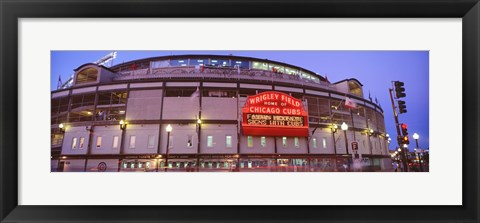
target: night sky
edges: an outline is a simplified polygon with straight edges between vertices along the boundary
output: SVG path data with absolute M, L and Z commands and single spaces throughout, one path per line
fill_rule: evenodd
M 392 85 L 391 81 L 398 80 L 404 82 L 407 96 L 403 98 L 406 102 L 408 113 L 399 115 L 399 122 L 407 124 L 410 137 L 409 148 L 412 152 L 415 147 L 415 141 L 411 136 L 415 132 L 419 134 L 419 148 L 429 148 L 429 51 L 423 51 L 117 51 L 117 57 L 114 61 L 113 65 L 132 60 L 158 56 L 189 54 L 211 54 L 245 56 L 278 61 L 302 67 L 327 77 L 331 83 L 350 78 L 355 78 L 363 84 L 364 97 L 368 100 L 369 91 L 374 102 L 376 97 L 384 111 L 386 128 L 392 139 L 390 150 L 396 146 L 396 133 L 391 105 L 388 90 Z M 73 73 L 74 69 L 85 63 L 93 62 L 113 51 L 51 51 L 51 90 L 56 90 L 59 76 L 64 83 Z

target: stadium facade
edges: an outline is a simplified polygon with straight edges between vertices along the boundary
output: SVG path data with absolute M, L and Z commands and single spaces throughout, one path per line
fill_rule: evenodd
M 51 92 L 51 172 L 92 171 L 130 172 L 227 171 L 273 171 L 353 171 L 356 163 L 360 163 L 363 171 L 383 171 L 392 167 L 382 108 L 370 99 L 365 99 L 361 82 L 355 78 L 345 79 L 334 83 L 310 70 L 281 62 L 248 57 L 217 55 L 180 55 L 148 58 L 123 63 L 108 68 L 94 63 L 88 63 L 76 68 L 71 84 Z

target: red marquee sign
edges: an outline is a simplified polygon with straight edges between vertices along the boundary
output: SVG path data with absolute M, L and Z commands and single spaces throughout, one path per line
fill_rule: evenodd
M 242 129 L 244 135 L 261 136 L 293 136 L 308 137 L 308 113 L 303 109 L 303 105 L 301 101 L 284 93 L 272 91 L 269 91 L 248 97 L 247 101 L 242 109 Z

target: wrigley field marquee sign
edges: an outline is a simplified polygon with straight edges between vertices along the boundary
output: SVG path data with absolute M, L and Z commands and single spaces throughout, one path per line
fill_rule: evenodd
M 303 108 L 302 101 L 284 93 L 272 91 L 268 91 L 247 98 L 247 101 L 242 109 L 242 129 L 244 135 L 259 136 L 308 136 L 308 114 Z

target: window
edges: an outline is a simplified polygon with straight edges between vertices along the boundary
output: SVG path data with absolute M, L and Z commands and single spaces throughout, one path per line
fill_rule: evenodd
M 80 137 L 79 144 L 79 149 L 83 149 L 83 147 L 85 139 L 84 137 Z
M 192 139 L 193 141 L 193 136 L 191 135 L 187 135 L 187 148 L 192 148 L 193 146 L 193 142 Z
M 165 97 L 190 97 L 192 96 L 195 91 L 196 93 L 196 88 L 184 88 L 180 89 L 166 89 Z
M 300 147 L 299 142 L 299 138 L 298 137 L 294 137 L 294 145 L 297 149 L 298 148 Z
M 232 146 L 232 136 L 230 135 L 226 135 L 226 146 L 227 148 L 231 148 Z
M 199 58 L 201 59 L 190 59 L 189 66 L 202 65 L 204 65 L 208 63 L 208 59 L 203 59 Z
M 154 148 L 155 140 L 154 136 L 153 135 L 149 135 L 148 137 L 148 141 L 147 148 L 151 149 Z
M 213 147 L 213 136 L 209 136 L 211 135 L 207 136 L 207 147 Z
M 170 66 L 175 67 L 183 66 L 187 66 L 188 64 L 188 59 L 181 59 L 177 60 L 170 60 Z
M 313 148 L 317 148 L 317 139 L 315 136 L 312 140 L 312 144 Z
M 133 136 L 130 136 L 129 147 L 130 149 L 134 149 L 135 147 L 136 136 L 135 135 L 131 135 Z
M 261 138 L 261 147 L 266 147 L 266 138 L 267 137 L 263 136 Z
M 102 137 L 101 136 L 97 136 L 96 144 L 96 148 L 99 149 L 101 148 L 102 141 Z
M 168 67 L 170 65 L 168 60 L 163 60 L 161 61 L 155 61 L 151 63 L 151 67 L 153 68 L 157 68 Z
M 97 105 L 103 105 L 122 104 L 126 104 L 127 96 L 127 92 L 125 91 L 120 91 L 116 92 L 106 92 L 100 93 L 98 94 L 98 98 Z
M 118 143 L 119 137 L 118 136 L 114 136 L 113 139 L 112 147 L 113 149 L 117 149 L 118 147 Z
M 203 91 L 203 96 L 206 97 L 225 97 L 232 98 L 236 97 L 237 93 L 235 90 L 225 90 L 211 89 L 207 89 Z
M 325 150 L 327 147 L 327 140 L 324 136 L 322 140 L 322 145 Z
M 251 148 L 252 146 L 253 148 L 253 137 L 251 136 L 247 136 L 247 147 Z
M 98 74 L 98 70 L 94 68 L 86 68 L 78 73 L 76 79 L 76 83 L 74 84 L 79 84 L 84 83 L 93 82 L 97 81 Z
M 286 148 L 287 146 L 287 137 L 282 137 L 282 147 Z
M 249 63 L 248 61 L 236 60 L 231 60 L 231 66 L 235 66 L 234 67 L 236 66 L 241 68 L 248 69 L 249 67 Z
M 171 149 L 173 148 L 173 135 L 171 134 L 168 141 L 169 141 L 169 143 L 168 148 Z
M 223 67 L 230 66 L 230 62 L 229 60 L 219 59 L 211 59 L 210 61 L 210 65 L 213 66 L 219 66 Z
M 74 149 L 76 149 L 77 145 L 77 139 L 75 136 L 72 140 L 72 144 L 71 148 Z

